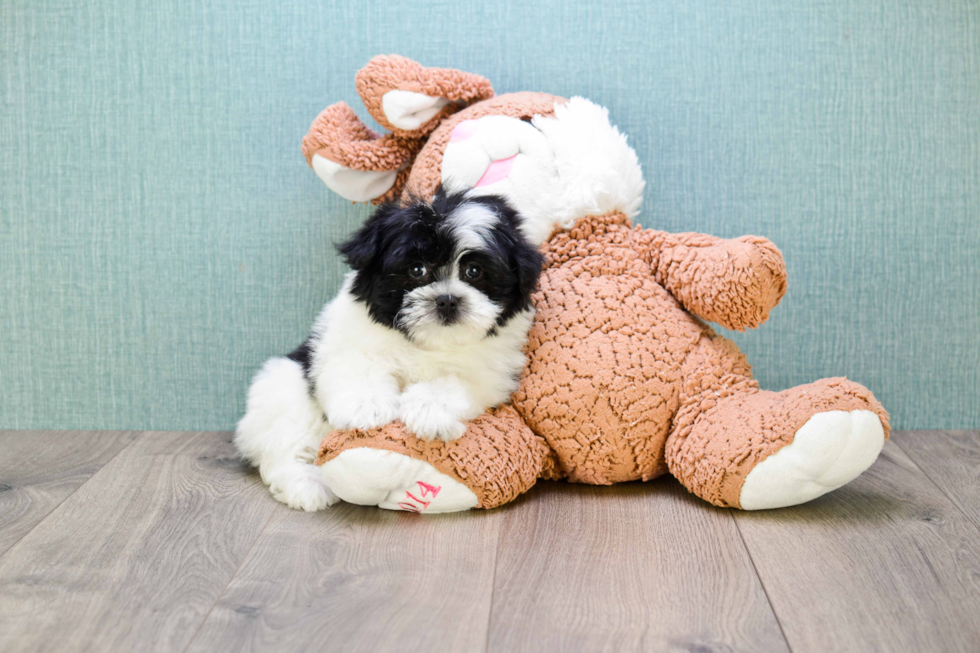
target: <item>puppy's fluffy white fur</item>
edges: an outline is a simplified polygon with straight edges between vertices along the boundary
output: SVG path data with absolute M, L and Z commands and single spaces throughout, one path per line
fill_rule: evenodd
M 325 307 L 315 322 L 311 371 L 316 389 L 312 396 L 301 363 L 280 356 L 268 361 L 254 379 L 249 391 L 246 412 L 237 429 L 235 443 L 243 457 L 255 464 L 274 497 L 293 508 L 314 511 L 332 505 L 337 499 L 321 479 L 319 467 L 312 465 L 320 440 L 333 429 L 378 427 L 399 419 L 418 436 L 451 440 L 463 434 L 466 420 L 474 419 L 487 408 L 507 401 L 526 360 L 522 350 L 534 312 L 528 309 L 515 316 L 492 337 L 444 347 L 422 348 L 412 343 L 399 332 L 373 322 L 364 305 L 350 295 L 351 272 L 337 298 Z
M 486 208 L 463 204 L 447 224 L 457 250 L 430 282 L 407 292 L 395 322 L 399 329 L 380 323 L 353 290 L 360 270 L 348 274 L 339 295 L 323 309 L 316 321 L 308 343 L 308 369 L 291 357 L 277 357 L 267 361 L 250 386 L 245 414 L 238 426 L 234 441 L 242 456 L 256 466 L 276 499 L 294 508 L 315 512 L 337 501 L 313 463 L 319 443 L 333 429 L 378 428 L 398 419 L 419 438 L 452 440 L 465 433 L 465 422 L 510 398 L 526 361 L 523 349 L 533 317 L 533 308 L 523 307 L 501 323 L 502 306 L 460 278 L 460 258 L 480 248 L 486 233 L 473 226 Z M 449 294 L 461 299 L 460 319 L 447 324 L 433 308 L 437 297 Z

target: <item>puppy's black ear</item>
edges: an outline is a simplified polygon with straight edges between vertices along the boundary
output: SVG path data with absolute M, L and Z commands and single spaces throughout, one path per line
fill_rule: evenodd
M 395 203 L 386 203 L 381 205 L 357 231 L 346 241 L 336 246 L 337 250 L 351 268 L 356 271 L 361 271 L 366 269 L 374 263 L 380 252 L 383 229 L 390 217 L 402 209 Z
M 531 305 L 531 295 L 535 291 L 544 263 L 544 256 L 522 237 L 518 236 L 513 252 L 514 260 L 514 267 L 517 271 L 518 287 L 521 299 L 522 309 Z
M 453 202 L 471 201 L 481 203 L 495 212 L 507 226 L 501 232 L 510 253 L 510 265 L 517 275 L 518 310 L 522 310 L 531 305 L 531 294 L 535 291 L 544 263 L 544 256 L 524 238 L 520 228 L 522 218 L 508 203 L 503 197 L 496 195 L 487 195 L 468 199 L 464 193 L 457 195 L 437 196 L 436 201 Z

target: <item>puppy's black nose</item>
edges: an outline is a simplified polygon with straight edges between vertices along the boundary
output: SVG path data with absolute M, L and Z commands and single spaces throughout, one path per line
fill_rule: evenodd
M 438 296 L 435 300 L 436 307 L 440 315 L 446 323 L 451 322 L 457 316 L 459 304 L 459 298 L 447 294 Z

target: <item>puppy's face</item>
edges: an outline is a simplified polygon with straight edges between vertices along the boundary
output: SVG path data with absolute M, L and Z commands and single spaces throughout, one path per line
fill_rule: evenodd
M 357 232 L 337 249 L 356 273 L 351 290 L 355 298 L 366 305 L 373 320 L 397 330 L 418 345 L 430 347 L 458 345 L 492 336 L 516 314 L 528 308 L 542 265 L 542 255 L 521 236 L 518 215 L 499 197 L 466 198 L 464 194 L 444 194 L 440 189 L 432 203 L 417 201 L 407 206 L 388 204 L 381 206 Z

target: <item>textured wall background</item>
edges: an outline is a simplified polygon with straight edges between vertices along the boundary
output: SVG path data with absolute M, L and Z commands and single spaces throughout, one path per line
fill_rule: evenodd
M 0 427 L 227 429 L 241 413 L 248 379 L 263 359 L 300 343 L 320 305 L 336 291 L 343 269 L 329 247 L 363 220 L 368 210 L 334 198 L 305 165 L 299 141 L 320 109 L 339 99 L 358 107 L 352 76 L 376 53 L 398 52 L 430 65 L 458 67 L 488 76 L 499 92 L 528 89 L 587 96 L 606 106 L 637 149 L 648 178 L 643 224 L 668 230 L 767 235 L 784 250 L 790 273 L 790 292 L 765 327 L 738 337 L 765 388 L 779 389 L 827 375 L 846 375 L 869 386 L 888 407 L 898 428 L 980 427 L 980 4 L 963 0 L 759 0 L 724 9 L 711 0 L 629 1 L 591 5 L 570 0 L 487 3 L 471 0 L 408 3 L 356 0 L 321 5 L 264 0 L 70 2 L 3 0 L 0 11 Z

